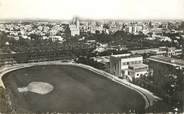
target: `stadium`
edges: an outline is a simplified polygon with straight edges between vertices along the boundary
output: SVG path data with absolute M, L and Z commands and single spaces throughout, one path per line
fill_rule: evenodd
M 31 65 L 28 67 L 23 67 L 9 72 L 3 75 L 2 79 L 4 85 L 8 91 L 11 100 L 11 104 L 13 108 L 16 112 L 70 112 L 75 113 L 99 112 L 103 113 L 107 112 L 111 112 L 115 113 L 120 112 L 128 112 L 132 111 L 139 112 L 143 112 L 145 109 L 145 101 L 141 94 L 127 87 L 115 82 L 109 78 L 105 77 L 98 73 L 83 67 L 79 67 L 79 65 L 61 64 L 60 65 L 56 64 L 50 64 L 48 65 Z

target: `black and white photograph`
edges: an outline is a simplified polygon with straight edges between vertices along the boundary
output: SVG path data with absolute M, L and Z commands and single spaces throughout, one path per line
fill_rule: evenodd
M 180 114 L 184 113 L 184 0 L 0 0 L 0 114 L 124 114 L 128 113 L 143 114 Z

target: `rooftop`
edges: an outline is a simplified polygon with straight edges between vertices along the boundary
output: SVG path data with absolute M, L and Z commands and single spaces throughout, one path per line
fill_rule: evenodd
M 149 66 L 145 64 L 132 64 L 134 65 L 129 65 L 129 67 L 133 67 L 134 69 L 147 67 Z
M 111 55 L 113 57 L 124 57 L 132 55 L 129 53 L 125 53 L 127 54 L 123 54 Z
M 183 66 L 184 68 L 184 60 L 180 59 L 170 58 L 172 57 L 158 56 L 152 56 L 149 58 L 147 59 L 150 60 L 163 63 L 175 66 Z
M 119 59 L 126 58 L 130 58 L 139 57 L 143 57 L 140 55 L 132 55 L 129 53 L 125 54 L 121 54 L 115 55 L 111 55 L 111 57 Z

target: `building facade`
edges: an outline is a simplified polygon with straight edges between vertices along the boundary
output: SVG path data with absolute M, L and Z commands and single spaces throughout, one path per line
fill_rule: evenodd
M 72 25 L 69 26 L 71 32 L 71 36 L 73 36 L 80 35 L 80 31 L 78 27 L 77 26 L 72 24 Z
M 161 55 L 169 57 L 180 55 L 182 54 L 182 49 L 177 49 L 174 47 L 160 47 L 160 48 L 153 50 L 152 50 L 149 52 L 153 55 Z

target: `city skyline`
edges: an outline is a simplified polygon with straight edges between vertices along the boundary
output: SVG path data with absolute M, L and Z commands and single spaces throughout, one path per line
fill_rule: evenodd
M 184 19 L 184 15 L 182 11 L 184 11 L 184 1 L 182 0 L 107 0 L 109 1 L 103 0 L 99 0 L 101 1 L 95 0 L 75 0 L 77 1 L 71 0 L 36 0 L 0 0 L 0 19 L 60 19 L 65 20 L 72 19 L 73 16 L 76 16 L 81 17 L 85 19 L 112 19 L 116 20 L 123 19 L 131 19 L 135 20 L 140 19 L 179 19 L 183 20 Z

